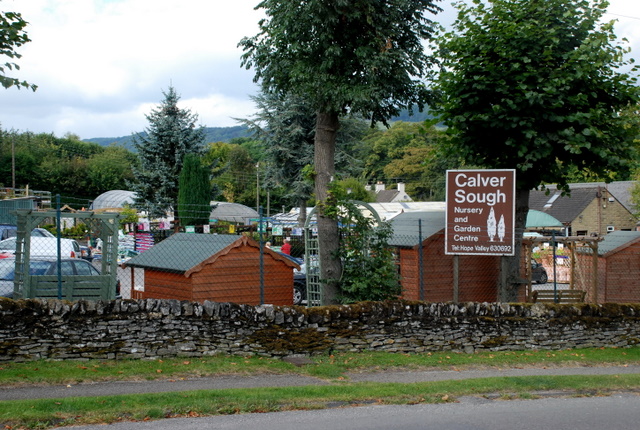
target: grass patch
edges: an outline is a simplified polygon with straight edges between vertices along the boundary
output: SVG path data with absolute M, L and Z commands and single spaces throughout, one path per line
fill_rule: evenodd
M 602 376 L 571 376 L 513 377 L 415 383 L 411 384 L 383 383 L 337 383 L 333 385 L 277 388 L 212 390 L 171 393 L 143 394 L 97 397 L 9 401 L 2 402 L 0 414 L 0 425 L 6 428 L 35 428 L 44 429 L 56 426 L 106 423 L 134 420 L 154 420 L 163 418 L 280 411 L 298 409 L 314 409 L 335 406 L 371 404 L 407 404 L 451 402 L 464 395 L 482 395 L 486 393 L 497 393 L 499 399 L 534 398 L 534 392 L 552 390 L 588 395 L 619 390 L 637 389 L 640 385 L 640 375 L 606 375 Z
M 74 360 L 60 361 L 37 361 L 21 363 L 0 363 L 0 385 L 49 384 L 69 384 L 85 382 L 124 381 L 191 378 L 216 375 L 284 374 L 295 371 L 294 366 L 281 360 L 261 357 L 253 357 L 221 356 L 185 359 L 149 360 L 98 360 L 78 361 Z
M 337 378 L 347 372 L 370 371 L 385 371 L 397 369 L 405 370 L 438 369 L 465 369 L 495 367 L 536 367 L 569 366 L 636 365 L 640 364 L 640 347 L 626 349 L 610 348 L 601 348 L 566 350 L 550 351 L 517 351 L 483 352 L 471 354 L 450 352 L 442 353 L 407 354 L 376 352 L 366 352 L 351 354 L 339 354 L 315 357 L 315 365 L 307 368 L 306 372 L 313 376 L 329 378 Z
M 628 348 L 601 348 L 549 351 L 518 351 L 484 352 L 469 354 L 448 352 L 442 353 L 407 354 L 379 352 L 343 353 L 311 357 L 314 364 L 298 367 L 278 359 L 259 357 L 218 356 L 199 358 L 155 360 L 99 360 L 77 361 L 38 361 L 22 363 L 0 363 L 0 385 L 47 384 L 74 384 L 85 382 L 170 379 L 191 378 L 216 375 L 289 374 L 307 375 L 331 380 L 343 377 L 346 372 L 404 370 L 415 370 L 435 368 L 446 369 L 463 369 L 489 367 L 524 367 L 612 365 L 640 365 L 640 347 Z

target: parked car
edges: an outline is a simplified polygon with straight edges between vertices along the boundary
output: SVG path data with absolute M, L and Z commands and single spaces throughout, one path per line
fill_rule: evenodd
M 61 272 L 63 276 L 98 276 L 102 273 L 86 260 L 75 258 L 65 258 L 60 260 L 61 268 Z M 13 298 L 15 271 L 15 258 L 0 259 L 0 296 L 9 298 Z M 35 257 L 30 260 L 30 275 L 58 275 L 58 262 L 57 258 L 43 258 Z M 116 297 L 120 297 L 120 281 L 118 280 L 116 284 Z
M 541 284 L 547 283 L 548 279 L 548 276 L 545 269 L 543 265 L 533 258 L 531 261 L 532 281 Z
M 293 305 L 300 305 L 304 304 L 307 300 L 306 281 L 306 274 L 299 271 L 294 271 L 293 301 Z
M 0 240 L 3 240 L 17 236 L 17 226 L 8 224 L 0 224 Z M 43 228 L 34 228 L 31 233 L 31 237 L 56 237 L 52 233 L 47 230 Z
M 15 236 L 15 232 L 17 231 L 17 226 L 8 224 L 0 224 L 0 240 L 4 240 L 10 237 Z
M 57 238 L 53 237 L 31 237 L 30 248 L 30 253 L 31 257 L 58 257 Z M 80 258 L 81 254 L 80 246 L 76 240 L 62 238 L 60 243 L 61 247 L 61 258 Z M 0 254 L 5 253 L 15 254 L 16 248 L 16 237 L 0 241 Z
M 306 273 L 304 261 L 305 260 L 277 251 L 276 252 L 281 255 L 288 259 L 293 261 L 300 266 L 300 269 L 293 268 L 294 279 L 293 292 L 293 305 L 301 305 L 307 300 L 306 287 Z

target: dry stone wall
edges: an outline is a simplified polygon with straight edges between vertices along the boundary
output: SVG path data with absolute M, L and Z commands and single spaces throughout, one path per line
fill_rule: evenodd
M 593 347 L 627 347 L 640 343 L 640 305 L 564 305 L 468 303 L 460 304 L 393 301 L 313 308 L 293 307 L 255 306 L 208 302 L 202 303 L 148 299 L 105 302 L 42 300 L 13 301 L 0 299 L 0 361 L 24 361 L 40 359 L 99 359 L 193 357 L 217 354 L 280 356 L 303 354 L 307 355 L 340 351 L 383 351 L 407 353 L 434 351 L 456 351 L 554 349 Z

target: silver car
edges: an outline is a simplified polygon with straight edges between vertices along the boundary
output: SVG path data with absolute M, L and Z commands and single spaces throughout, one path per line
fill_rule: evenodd
M 89 276 L 100 276 L 100 271 L 93 266 L 90 262 L 82 259 L 72 258 L 61 259 L 61 274 L 64 276 L 76 275 Z M 0 296 L 9 298 L 13 297 L 14 288 L 15 266 L 16 258 L 4 258 L 0 260 Z M 58 270 L 57 259 L 53 258 L 32 258 L 30 261 L 30 275 L 58 275 Z M 120 295 L 120 284 L 118 280 L 116 288 L 116 295 Z

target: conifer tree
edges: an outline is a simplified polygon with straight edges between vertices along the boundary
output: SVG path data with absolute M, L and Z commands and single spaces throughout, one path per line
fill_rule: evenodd
M 180 109 L 177 105 L 180 98 L 173 87 L 169 87 L 168 93 L 163 91 L 165 98 L 157 109 L 155 109 L 146 117 L 150 125 L 146 130 L 146 134 L 140 133 L 134 137 L 134 145 L 139 155 L 140 165 L 134 169 L 137 182 L 132 185 L 131 189 L 137 193 L 136 207 L 148 211 L 150 217 L 162 217 L 169 209 L 174 209 L 175 220 L 179 220 L 178 204 L 179 177 L 185 155 L 190 153 L 201 155 L 204 151 L 204 127 L 196 127 L 197 115 L 186 109 Z
M 195 154 L 190 153 L 185 155 L 179 181 L 178 209 L 181 217 L 180 221 L 183 226 L 192 225 L 202 225 L 208 223 L 210 211 L 211 189 L 211 185 L 209 179 L 209 171 L 202 163 L 200 157 Z

